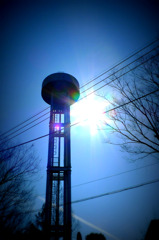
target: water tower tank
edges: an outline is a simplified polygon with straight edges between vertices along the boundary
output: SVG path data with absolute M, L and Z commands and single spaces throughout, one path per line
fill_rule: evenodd
M 79 84 L 75 77 L 69 74 L 61 72 L 60 72 L 49 75 L 45 78 L 42 85 L 42 97 L 44 100 L 46 102 L 51 105 L 56 103 L 61 104 L 59 103 L 66 105 L 64 104 L 70 105 L 77 101 L 79 97 Z

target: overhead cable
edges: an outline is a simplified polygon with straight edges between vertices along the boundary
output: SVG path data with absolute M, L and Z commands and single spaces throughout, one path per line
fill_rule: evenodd
M 94 81 L 105 74 L 111 71 L 115 68 L 117 67 L 126 61 L 133 57 L 141 52 L 155 43 L 159 41 L 159 39 L 155 39 L 155 40 L 148 44 L 144 47 L 140 49 L 137 51 L 136 51 L 132 54 L 126 58 L 122 61 L 120 61 L 120 62 L 109 69 L 105 71 L 96 77 L 91 80 L 85 84 L 80 87 L 82 88 Z
M 8 130 L 0 135 L 0 136 L 4 135 L 18 127 L 30 120 L 38 115 L 43 112 L 47 110 L 49 107 L 48 107 L 44 109 L 39 112 L 31 117 L 27 119 L 19 124 Z
M 85 90 L 80 93 L 81 94 L 82 94 L 90 89 L 95 86 L 99 84 L 109 78 L 113 76 L 117 73 L 121 71 L 132 64 L 138 61 L 142 58 L 149 54 L 153 51 L 157 49 L 159 46 L 158 44 L 158 46 L 145 53 L 145 54 L 139 57 L 126 65 L 114 72 L 109 75 L 92 86 Z M 140 64 L 142 65 L 144 63 L 150 60 L 146 60 L 146 61 Z M 139 66 L 141 66 L 139 65 L 135 67 L 135 68 Z M 133 67 L 132 70 L 134 70 Z M 157 56 L 156 54 L 155 56 Z M 131 72 L 131 69 L 130 70 Z
M 105 74 L 117 67 L 126 61 L 139 53 L 149 47 L 155 43 L 159 41 L 159 39 L 157 39 L 153 41 L 141 49 L 137 51 L 133 54 L 126 58 L 122 61 L 117 64 L 103 73 L 99 75 L 81 87 L 80 88 L 80 89 L 92 82 L 94 81 Z M 8 133 L 13 130 L 22 125 L 28 121 L 35 117 L 46 110 L 50 108 L 48 107 L 34 115 L 21 123 L 12 128 L 5 132 L 0 135 L 1 136 L 2 136 Z M 141 58 L 155 49 L 156 49 L 156 47 L 154 48 L 147 53 L 146 53 L 137 59 L 120 69 L 116 72 L 114 73 L 116 73 L 122 70 L 123 69 L 136 61 Z M 87 91 L 91 88 L 95 86 L 105 80 L 113 75 L 114 74 L 112 74 L 107 77 L 101 80 L 97 83 L 95 84 L 91 87 L 83 91 L 81 94 Z M 7 136 L 5 137 L 7 137 L 27 126 L 31 124 L 32 122 L 30 123 L 29 123 L 21 128 L 12 133 Z M 33 122 L 35 121 L 42 117 L 42 116 L 38 118 L 33 121 Z M 80 99 L 81 100 L 86 97 L 88 96 L 86 96 Z M 100 89 L 99 87 L 98 91 Z M 94 92 L 93 90 L 92 94 Z M 91 94 L 90 92 L 89 96 Z M 19 133 L 18 135 L 20 135 Z
M 136 66 L 130 69 L 114 79 L 106 83 L 102 86 L 95 90 L 91 92 L 82 98 L 80 99 L 79 99 L 78 103 L 81 99 L 82 100 L 95 92 L 106 86 L 120 78 L 133 70 L 134 70 L 145 63 L 157 56 L 159 55 L 159 54 L 155 54 L 157 55 L 154 55 L 148 59 L 147 59 L 143 62 L 142 62 Z M 44 114 L 41 116 L 37 118 L 33 121 L 29 123 L 17 130 L 7 136 L 6 137 L 6 138 L 11 135 L 19 131 L 19 130 L 24 128 L 34 122 L 41 118 L 45 115 L 49 113 L 48 111 L 46 114 Z M 38 123 L 30 127 L 16 135 L 11 138 L 9 139 L 11 139 L 27 131 L 35 126 L 36 126 L 41 123 L 48 119 L 50 119 L 48 118 L 50 117 L 46 118 Z M 116 73 L 120 71 L 122 69 L 119 69 L 119 70 L 105 78 L 100 81 L 101 82 L 112 76 Z M 131 63 L 125 66 L 126 67 L 131 64 Z M 138 59 L 140 58 L 136 59 L 136 62 Z M 8 140 L 7 138 L 6 140 Z
M 112 191 L 111 192 L 107 192 L 102 194 L 96 195 L 89 197 L 77 200 L 70 202 L 73 204 L 86 201 L 95 199 L 110 195 L 111 195 L 123 192 L 130 190 L 135 189 L 148 185 L 153 184 L 159 182 L 159 178 L 151 181 L 150 181 L 135 185 L 121 189 Z
M 102 113 L 107 113 L 109 112 L 117 109 L 131 103 L 140 99 L 146 97 L 159 91 L 159 89 L 158 89 L 154 91 L 153 91 L 139 97 L 129 101 L 121 105 L 119 105 L 104 112 Z M 0 152 L 2 152 L 18 147 L 23 145 L 26 144 L 30 143 L 45 137 L 49 136 L 49 134 L 45 134 L 45 135 L 39 137 L 28 141 L 24 142 L 20 144 L 14 145 L 16 146 L 8 147 L 10 148 L 0 150 Z M 69 126 L 71 127 L 77 125 L 82 122 L 80 121 L 75 123 L 74 123 Z M 84 121 L 88 120 L 89 119 L 85 119 Z
M 143 169 L 147 167 L 153 166 L 159 164 L 159 162 L 158 162 L 151 164 L 147 165 L 132 169 L 122 172 L 120 172 L 116 174 L 108 175 L 108 176 L 93 180 L 79 184 L 73 185 L 72 188 L 74 188 L 89 184 L 100 181 L 114 177 L 115 177 L 125 174 L 136 171 L 137 170 Z
M 9 136 L 12 135 L 17 132 L 29 125 L 38 120 L 49 113 L 51 112 L 48 112 L 46 113 L 41 116 L 37 118 L 31 122 L 20 128 L 6 136 L 4 139 L 5 139 L 6 137 L 7 141 L 11 139 L 12 139 L 12 138 L 8 139 Z M 13 138 L 30 129 L 35 126 L 48 119 L 50 117 L 48 117 L 43 120 L 34 125 L 20 133 L 14 136 L 13 137 Z
M 158 56 L 159 54 L 157 54 L 153 56 L 141 63 L 131 69 L 126 72 L 122 74 L 118 77 L 117 77 L 110 81 L 106 83 L 102 86 L 96 89 L 89 93 L 85 96 L 78 100 L 78 103 L 81 99 L 82 100 L 95 92 L 110 84 L 118 79 L 122 77 L 133 70 L 134 70 L 145 63 L 154 58 Z M 103 82 L 106 78 L 102 80 Z

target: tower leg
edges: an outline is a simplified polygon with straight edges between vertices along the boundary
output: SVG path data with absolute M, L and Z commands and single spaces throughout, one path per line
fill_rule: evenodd
M 64 176 L 65 181 L 64 182 L 65 186 L 64 188 L 68 190 L 66 192 L 65 190 L 64 199 L 64 240 L 71 240 L 72 234 L 72 229 L 71 208 L 71 170 L 68 170 L 65 174 L 65 178 Z
M 50 235 L 50 240 L 57 240 L 61 239 L 67 240 L 71 240 L 72 233 L 71 230 L 71 172 L 70 139 L 70 110 L 69 106 L 65 106 L 65 109 L 59 110 L 53 110 L 51 106 L 50 121 L 50 128 L 49 145 L 48 164 L 47 169 L 46 202 L 46 220 L 48 228 L 47 228 Z

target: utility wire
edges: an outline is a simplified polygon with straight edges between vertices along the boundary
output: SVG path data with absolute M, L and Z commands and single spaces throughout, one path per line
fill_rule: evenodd
M 144 47 L 137 51 L 136 51 L 131 55 L 126 58 L 122 61 L 117 64 L 109 69 L 105 71 L 96 77 L 94 78 L 90 81 L 85 84 L 80 88 L 82 88 L 94 81 L 105 74 L 109 72 L 123 63 L 133 57 L 138 54 L 142 51 L 149 47 L 155 43 L 159 41 L 159 39 L 156 39 Z
M 96 89 L 88 94 L 82 98 L 78 100 L 78 102 L 82 100 L 95 92 L 108 85 L 120 78 L 122 77 L 133 70 L 134 70 L 145 63 L 154 58 L 158 56 L 159 54 L 157 54 L 153 56 L 141 63 L 131 69 L 126 72 L 122 74 L 118 77 L 115 78 L 109 82 L 106 83 L 102 86 Z M 102 80 L 103 82 L 106 78 Z
M 10 147 L 6 149 L 0 150 L 0 152 L 3 152 L 14 148 L 19 147 L 26 144 L 30 143 L 43 138 L 49 136 L 49 134 L 44 134 L 46 135 L 43 135 L 34 139 L 24 142 L 20 144 L 18 144 L 14 146 Z
M 20 126 L 30 120 L 38 115 L 43 112 L 47 110 L 49 107 L 48 107 L 44 109 L 31 117 L 17 125 L 5 132 L 0 135 L 1 136 L 6 134 L 16 128 Z
M 114 177 L 122 175 L 127 173 L 134 172 L 134 171 L 142 169 L 148 167 L 153 166 L 159 164 L 159 162 L 155 163 L 143 166 L 133 169 L 122 172 L 115 174 L 111 175 L 101 178 L 90 181 L 75 185 L 72 186 L 72 188 L 74 188 L 78 187 L 92 183 L 100 181 Z
M 44 119 L 30 127 L 25 130 L 10 138 L 5 141 L 8 141 L 18 136 L 27 131 L 36 126 L 50 118 L 51 117 L 48 117 Z
M 149 44 L 144 47 L 133 54 L 126 58 L 122 61 L 117 64 L 103 73 L 99 75 L 95 78 L 90 81 L 81 87 L 80 89 L 92 82 L 94 81 L 103 75 L 112 70 L 116 67 L 120 65 L 129 59 L 136 55 L 140 52 L 149 47 L 155 43 L 159 41 L 159 39 L 157 39 L 155 40 Z M 39 112 L 23 122 L 19 124 L 7 131 L 1 134 L 0 136 L 2 136 L 13 130 L 18 127 L 22 125 L 28 121 L 35 117 L 46 110 L 50 108 L 48 107 L 43 110 Z M 156 47 L 154 48 L 147 53 L 130 63 L 124 67 L 118 70 L 117 72 L 118 72 L 129 65 L 133 63 L 144 56 L 149 53 L 155 49 L 156 49 Z M 101 82 L 105 80 L 109 77 L 113 75 L 111 73 L 111 75 L 105 78 L 99 82 L 93 85 L 91 88 L 100 83 Z M 7 136 L 5 137 L 7 137 L 20 130 L 28 125 L 32 123 L 32 122 L 28 124 L 19 129 L 12 133 Z M 85 92 L 90 89 L 90 88 L 86 89 L 85 91 L 81 92 L 81 94 Z M 33 122 L 37 120 L 42 117 L 42 116 L 38 118 L 33 121 Z M 79 99 L 81 100 L 84 98 Z M 86 97 L 85 95 L 84 99 Z
M 73 204 L 86 201 L 102 197 L 110 195 L 119 193 L 130 190 L 142 187 L 148 185 L 159 182 L 159 179 L 156 179 L 148 182 L 146 182 L 139 184 L 128 187 L 122 189 L 116 190 L 109 192 L 108 192 L 101 194 L 89 197 L 77 200 L 70 202 Z
M 137 170 L 143 169 L 147 167 L 152 167 L 150 166 L 158 165 L 159 163 L 159 162 L 151 164 L 150 164 L 136 168 L 122 172 L 116 173 L 118 174 L 113 174 L 105 177 L 93 180 L 79 184 L 74 185 L 70 188 L 72 189 L 77 187 L 81 187 L 81 186 L 89 184 L 100 181 L 111 178 L 119 176 L 125 174 L 136 171 Z M 40 195 L 45 195 L 46 193 L 42 194 Z
M 85 99 L 83 98 L 87 97 L 92 94 L 96 91 L 104 87 L 114 81 L 123 76 L 129 72 L 135 69 L 148 61 L 155 57 L 159 55 L 159 54 L 157 54 L 155 55 L 141 63 L 141 64 L 138 65 L 126 72 L 112 80 L 108 83 L 105 84 L 101 87 L 97 89 L 90 93 L 86 96 L 79 100 Z M 115 110 L 128 104 L 147 96 L 150 95 L 149 93 L 147 94 L 146 94 L 136 99 L 134 99 L 128 102 L 121 105 L 117 106 L 112 109 L 108 110 L 104 112 L 103 113 L 103 114 L 113 110 Z M 47 118 L 43 120 L 29 128 L 25 130 L 13 137 L 11 139 L 23 133 L 24 132 L 28 131 L 30 129 L 39 124 L 47 119 L 49 118 Z M 81 122 L 77 122 L 71 125 L 72 126 L 79 124 Z M 158 90 L 158 89 L 152 92 L 151 93 L 152 94 L 156 93 Z M 82 121 L 84 121 L 88 120 L 86 119 L 84 120 Z
M 113 76 L 117 73 L 129 66 L 142 58 L 149 54 L 153 51 L 157 49 L 159 46 L 159 45 L 149 51 L 143 55 L 134 60 L 121 68 L 115 72 L 114 72 L 98 82 L 92 86 L 85 90 L 80 93 L 81 94 L 82 94 L 90 89 L 95 86 L 99 84 L 109 78 Z M 146 62 L 148 61 L 147 59 Z
M 129 101 L 121 105 L 119 105 L 104 112 L 102 113 L 107 113 L 111 111 L 115 110 L 119 108 L 129 104 L 142 98 L 146 97 L 159 91 L 159 89 L 158 89 L 154 91 L 153 91 L 139 97 Z M 8 147 L 10 148 L 0 150 L 0 152 L 2 152 L 18 147 L 28 143 L 31 143 L 32 142 L 48 136 L 51 134 L 48 134 L 50 133 L 46 134 L 37 138 L 24 142 L 20 144 L 14 145 L 16 146 Z M 77 122 L 73 124 L 70 125 L 70 127 L 77 125 L 81 122 L 80 121 L 78 122 Z M 89 119 L 85 119 L 84 121 L 85 121 Z
M 135 189 L 148 185 L 153 184 L 159 182 L 159 179 L 155 179 L 153 180 L 139 184 L 135 185 L 120 189 L 109 192 L 104 193 L 102 194 L 96 195 L 89 197 L 85 198 L 72 201 L 71 200 L 71 204 L 74 204 L 82 202 L 91 200 L 107 196 L 120 193 L 123 192 Z M 38 209 L 36 210 L 28 211 L 29 213 L 31 212 L 35 212 L 40 210 L 42 209 Z M 64 205 L 60 205 L 61 208 Z
M 6 136 L 4 139 L 7 138 L 7 141 L 17 136 L 26 131 L 35 126 L 48 119 L 50 117 L 46 118 L 38 123 L 29 128 L 22 132 L 16 135 L 9 139 L 8 138 L 9 136 L 15 133 L 29 125 L 41 118 L 51 112 L 48 112 L 46 113 L 41 116 L 37 118 L 31 122 L 20 128 Z
M 79 99 L 78 103 L 81 99 L 82 100 L 95 92 L 106 86 L 115 81 L 119 78 L 120 78 L 133 70 L 147 62 L 153 58 L 159 55 L 157 54 L 155 55 L 154 55 L 148 59 L 147 59 L 143 62 L 139 64 L 133 68 L 131 68 L 131 69 L 112 80 L 108 82 L 102 86 L 95 90 L 91 92 L 82 98 L 80 99 Z M 112 76 L 118 72 L 122 70 L 126 67 L 143 57 L 147 54 L 156 49 L 156 47 L 150 51 L 142 56 L 138 58 L 134 61 L 125 66 L 114 73 L 113 73 L 110 75 L 103 79 L 99 82 L 92 86 L 91 88 L 103 81 Z M 46 114 L 44 114 L 41 116 L 37 118 L 33 121 L 20 128 L 12 133 L 5 137 L 6 138 L 11 135 L 26 127 L 27 126 L 41 118 L 45 115 L 49 113 L 48 111 Z M 36 126 L 42 122 L 48 119 L 50 117 L 46 118 L 38 123 L 23 131 L 9 139 L 9 140 L 27 131 L 35 126 Z M 90 89 L 89 87 L 88 89 L 84 91 L 84 92 Z M 37 113 L 35 116 L 38 115 Z
M 72 201 L 71 200 L 71 204 L 74 204 L 87 201 L 103 197 L 111 195 L 120 193 L 131 190 L 139 188 L 145 186 L 153 184 L 159 182 L 159 178 L 157 179 L 156 179 L 142 183 L 131 186 L 124 188 L 108 192 L 97 195 L 96 195 L 89 197 L 76 200 Z M 60 207 L 64 206 L 62 205 L 64 204 L 60 205 Z M 34 210 L 33 211 L 34 213 Z
M 103 112 L 102 114 L 104 114 L 117 109 L 127 105 L 141 99 L 146 97 L 159 91 L 159 89 L 157 89 L 151 92 L 146 94 L 134 99 L 122 104 L 112 108 Z M 70 125 L 73 126 L 80 124 L 78 123 L 81 123 L 81 121 L 80 121 L 78 122 L 77 122 L 73 124 Z M 81 120 L 83 121 L 87 121 L 89 119 L 83 119 L 85 120 Z

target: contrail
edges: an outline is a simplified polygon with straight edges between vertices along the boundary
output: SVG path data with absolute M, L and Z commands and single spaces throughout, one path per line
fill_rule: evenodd
M 85 224 L 94 229 L 95 229 L 100 232 L 105 234 L 115 240 L 120 240 L 120 239 L 108 232 L 100 228 L 93 224 L 78 216 L 72 213 L 72 217 L 75 219 L 76 219 L 81 222 Z M 40 196 L 37 197 L 44 202 L 45 202 L 45 198 L 44 198 Z M 63 211 L 63 208 L 60 208 L 60 211 Z
M 72 217 L 89 226 L 103 233 L 104 233 L 110 237 L 116 240 L 119 240 L 119 238 L 117 238 L 117 237 L 102 229 L 91 223 L 76 215 L 72 213 Z

